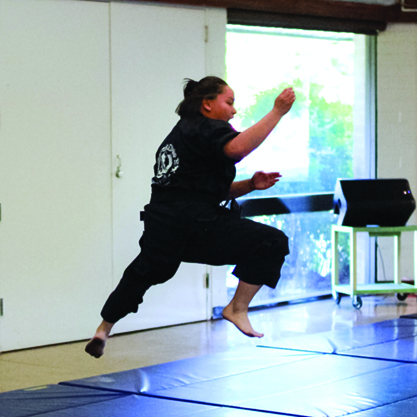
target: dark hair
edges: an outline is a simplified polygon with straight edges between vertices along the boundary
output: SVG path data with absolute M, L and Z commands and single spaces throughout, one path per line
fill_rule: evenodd
M 184 98 L 177 107 L 176 112 L 180 117 L 194 117 L 200 114 L 201 105 L 204 99 L 212 100 L 222 93 L 223 89 L 227 84 L 223 79 L 213 76 L 208 76 L 197 82 L 191 79 L 185 79 L 184 92 Z

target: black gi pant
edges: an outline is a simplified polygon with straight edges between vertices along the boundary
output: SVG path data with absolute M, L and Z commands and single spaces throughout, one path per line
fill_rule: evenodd
M 138 311 L 138 306 L 143 300 L 143 295 L 151 286 L 165 282 L 173 277 L 182 262 L 198 263 L 212 265 L 236 265 L 233 274 L 241 280 L 247 283 L 275 288 L 278 282 L 285 257 L 289 252 L 287 236 L 280 230 L 241 217 L 236 213 L 226 208 L 207 203 L 179 202 L 149 203 L 145 208 L 145 229 L 140 241 L 141 253 L 126 269 L 120 282 L 106 302 L 101 313 L 103 319 L 110 323 L 115 323 L 129 313 Z

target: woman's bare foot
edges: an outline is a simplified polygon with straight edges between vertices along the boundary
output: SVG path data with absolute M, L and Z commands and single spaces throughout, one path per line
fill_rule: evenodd
M 98 328 L 94 336 L 88 343 L 85 348 L 85 351 L 95 358 L 100 358 L 104 353 L 104 348 L 107 340 L 109 336 L 111 330 L 114 324 L 107 322 L 103 320 L 103 321 Z
M 90 342 L 86 345 L 85 350 L 88 353 L 92 356 L 96 358 L 100 358 L 104 353 L 105 342 L 104 340 L 100 338 L 94 337 L 94 338 L 90 340 Z
M 222 314 L 223 318 L 227 320 L 233 324 L 244 334 L 249 337 L 256 337 L 260 338 L 264 336 L 264 334 L 255 331 L 252 327 L 248 317 L 247 311 L 243 311 L 239 312 L 234 311 L 233 305 L 230 304 L 224 308 Z
M 262 333 L 257 332 L 253 329 L 248 317 L 248 311 L 249 305 L 253 298 L 260 289 L 261 285 L 250 284 L 240 280 L 233 298 L 227 306 L 223 310 L 222 314 L 224 318 L 232 323 L 244 334 L 250 337 L 256 337 L 260 338 L 264 336 Z

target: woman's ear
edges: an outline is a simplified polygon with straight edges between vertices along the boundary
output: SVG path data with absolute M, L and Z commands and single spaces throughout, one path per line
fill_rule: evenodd
M 211 100 L 205 99 L 202 102 L 202 107 L 205 111 L 210 112 L 211 110 Z

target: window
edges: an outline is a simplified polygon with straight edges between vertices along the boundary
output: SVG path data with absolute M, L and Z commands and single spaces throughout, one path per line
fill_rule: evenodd
M 374 168 L 372 102 L 372 37 L 358 34 L 234 25 L 227 25 L 226 52 L 227 81 L 235 93 L 237 114 L 231 123 L 238 130 L 243 130 L 254 124 L 272 108 L 275 97 L 285 88 L 290 86 L 294 88 L 297 100 L 292 109 L 282 120 L 267 140 L 259 148 L 237 165 L 237 180 L 251 177 L 255 171 L 262 170 L 266 172 L 279 171 L 283 176 L 276 186 L 266 191 L 251 193 L 250 198 L 333 192 L 337 178 L 372 178 Z M 321 212 L 280 214 L 267 216 L 257 216 L 252 219 L 280 228 L 289 236 L 291 253 L 284 265 L 282 277 L 275 291 L 265 287 L 257 295 L 252 305 L 266 304 L 330 293 L 331 252 L 330 227 L 337 219 L 331 210 Z M 237 280 L 229 270 L 227 277 L 228 299 L 233 295 Z M 348 260 L 341 259 L 341 270 L 346 276 L 349 272 Z
M 272 108 L 275 97 L 286 87 L 293 86 L 297 99 L 292 109 L 281 121 L 266 142 L 238 165 L 238 179 L 250 177 L 256 170 L 274 171 L 278 169 L 284 177 L 273 189 L 268 190 L 268 195 L 278 195 L 333 191 L 337 177 L 353 177 L 353 116 L 354 94 L 354 61 L 355 43 L 353 34 L 252 27 L 229 25 L 227 35 L 227 80 L 235 92 L 238 113 L 232 123 L 237 130 L 246 129 L 257 121 Z M 257 193 L 265 197 L 265 191 Z

